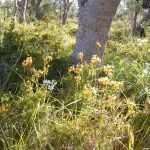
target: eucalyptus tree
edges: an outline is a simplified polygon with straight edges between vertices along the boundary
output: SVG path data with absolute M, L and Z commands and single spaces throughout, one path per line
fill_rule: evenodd
M 134 36 L 136 34 L 137 20 L 139 7 L 139 2 L 141 1 L 137 0 L 133 0 L 135 1 L 134 7 L 134 11 L 133 22 L 133 26 L 132 31 Z
M 143 3 L 142 6 L 143 7 L 142 16 L 141 20 L 137 23 L 135 30 L 135 34 L 137 35 L 144 36 L 146 35 L 144 28 L 144 23 L 150 20 L 150 0 L 143 0 L 142 3 Z
M 31 9 L 33 9 L 35 16 L 37 19 L 40 19 L 41 15 L 40 9 L 40 5 L 43 0 L 31 0 L 32 5 L 31 3 Z
M 50 3 L 52 7 L 52 9 L 57 17 L 59 17 L 63 25 L 65 25 L 67 20 L 70 15 L 74 16 L 73 15 L 73 14 L 75 11 L 77 7 L 76 2 L 77 4 L 77 0 L 49 0 Z
M 79 52 L 83 52 L 84 56 L 84 58 L 83 60 L 89 63 L 92 56 L 92 55 L 96 55 L 100 57 L 102 57 L 103 56 L 106 43 L 109 37 L 109 32 L 111 24 L 112 21 L 116 13 L 117 8 L 120 2 L 120 0 L 78 0 L 79 9 L 78 20 L 78 27 L 77 40 L 76 45 L 71 57 L 73 63 L 77 63 L 77 55 Z M 95 42 L 99 42 L 100 44 L 100 46 L 98 47 L 96 46 Z
M 16 22 L 17 21 L 17 17 L 18 7 L 18 1 L 16 0 L 14 0 L 14 4 L 13 17 L 13 21 Z
M 21 0 L 19 3 L 19 23 L 24 23 L 26 19 L 26 14 L 27 4 L 27 0 Z
M 62 0 L 62 24 L 65 25 L 68 17 L 68 12 L 69 14 L 70 9 L 74 2 L 73 0 Z
M 143 9 L 142 18 L 139 23 L 142 24 L 150 19 L 150 0 L 143 0 L 143 6 L 142 4 Z
M 2 12 L 4 12 L 4 20 L 9 17 L 12 17 L 12 8 L 13 2 L 9 0 L 5 0 L 3 4 L 2 2 L 1 10 L 2 8 Z

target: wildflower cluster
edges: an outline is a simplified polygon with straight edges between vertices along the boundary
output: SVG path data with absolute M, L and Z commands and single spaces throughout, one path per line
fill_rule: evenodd
M 81 74 L 83 70 L 83 65 L 79 64 L 75 65 L 77 66 L 70 66 L 68 69 L 69 74 L 70 73 L 74 73 L 76 76 L 74 78 L 77 84 L 77 85 L 81 82 L 82 78 L 81 79 Z
M 136 105 L 135 103 L 131 101 L 127 101 L 127 109 L 128 111 L 127 116 L 129 116 L 135 113 Z
M 100 63 L 101 63 L 101 59 L 96 55 L 93 55 L 90 62 L 91 64 L 96 65 Z
M 0 114 L 2 114 L 6 112 L 6 109 L 4 108 L 0 108 Z
M 52 91 L 57 84 L 57 82 L 53 80 L 52 81 L 45 79 L 47 80 L 43 80 L 43 84 L 44 84 L 48 85 L 47 89 L 51 91 Z
M 52 62 L 53 58 L 54 57 L 50 56 L 46 55 L 46 57 L 45 55 L 43 59 L 46 65 L 47 64 L 50 62 Z
M 98 78 L 98 82 L 100 86 L 104 87 L 108 87 L 109 86 L 115 89 L 119 89 L 123 87 L 124 85 L 124 83 L 122 82 L 110 80 L 108 77 L 103 77 L 99 79 Z
M 37 69 L 33 75 L 33 77 L 38 78 L 42 77 L 44 75 L 44 71 L 43 71 L 39 69 L 38 71 Z
M 46 56 L 43 56 L 44 65 L 42 69 L 36 70 L 38 69 L 33 68 L 30 70 L 32 73 L 32 77 L 35 78 L 39 78 L 46 75 L 48 72 L 49 65 L 47 64 L 53 60 L 53 57 L 48 55 L 44 55 Z M 27 57 L 26 60 L 25 59 L 22 63 L 22 67 L 26 69 L 30 67 L 31 67 L 31 66 L 33 62 L 32 57 Z
M 82 79 L 80 75 L 78 75 L 74 77 L 77 84 L 77 85 L 81 82 L 81 78 Z
M 100 86 L 109 86 L 110 85 L 110 81 L 108 77 L 105 77 L 98 79 L 98 82 Z
M 83 93 L 84 97 L 88 97 L 92 95 L 92 93 L 91 88 L 85 85 L 83 91 Z
M 83 61 L 83 55 L 84 57 L 83 52 L 80 52 L 80 54 L 79 52 L 77 56 L 78 60 Z
M 0 114 L 3 114 L 4 113 L 9 109 L 10 105 L 8 104 L 4 105 L 6 106 L 0 107 Z
M 75 66 L 71 66 L 68 68 L 68 72 L 77 74 L 81 74 L 81 73 L 83 70 L 83 65 L 78 64 Z
M 108 76 L 112 76 L 112 75 L 114 71 L 114 66 L 108 65 L 106 66 L 104 66 L 103 69 L 104 74 Z
M 122 81 L 111 81 L 110 84 L 114 89 L 118 89 L 123 88 L 124 84 L 124 82 Z
M 26 69 L 30 67 L 31 67 L 33 60 L 32 62 L 32 57 L 27 57 L 26 60 L 25 59 L 22 63 L 22 67 Z
M 114 109 L 116 106 L 117 96 L 115 95 L 110 95 L 112 96 L 108 96 L 107 101 L 108 99 L 109 106 Z

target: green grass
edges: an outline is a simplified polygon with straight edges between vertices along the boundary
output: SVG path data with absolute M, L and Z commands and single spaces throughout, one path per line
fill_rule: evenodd
M 96 148 L 102 150 L 123 150 L 121 149 L 129 150 L 131 149 L 140 150 L 144 148 L 150 148 L 150 121 L 150 106 L 149 97 L 150 91 L 149 87 L 150 79 L 150 61 L 148 57 L 150 54 L 150 46 L 148 42 L 140 46 L 136 39 L 129 36 L 129 32 L 123 31 L 118 31 L 115 24 L 112 28 L 112 40 L 111 45 L 107 46 L 100 68 L 96 68 L 94 64 L 87 64 L 83 63 L 77 66 L 72 71 L 68 71 L 70 64 L 70 54 L 75 42 L 75 35 L 76 29 L 75 25 L 62 27 L 56 22 L 47 24 L 43 22 L 41 24 L 37 23 L 28 25 L 15 25 L 15 27 L 7 27 L 0 45 L 0 57 L 2 69 L 0 77 L 1 88 L 0 99 L 0 149 L 21 150 L 43 149 L 58 150 L 70 148 L 79 150 Z M 58 83 L 53 87 L 50 82 L 52 90 L 48 90 L 48 84 L 43 84 L 43 79 L 54 80 Z M 28 57 L 32 57 L 32 64 L 27 68 L 22 68 L 22 62 Z M 49 62 L 45 61 L 45 56 L 52 56 L 53 60 Z M 107 72 L 112 73 L 112 77 L 107 75 Z M 115 66 L 113 69 L 107 65 Z M 104 71 L 105 66 L 109 71 Z M 108 85 L 104 80 L 109 80 Z M 38 73 L 41 69 L 41 74 Z

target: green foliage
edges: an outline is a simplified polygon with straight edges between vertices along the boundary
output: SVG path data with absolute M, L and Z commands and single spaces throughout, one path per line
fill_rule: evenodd
M 5 59 L 7 57 L 6 61 L 11 60 L 11 57 L 15 54 L 13 53 L 17 54 L 22 52 L 21 51 L 23 47 L 23 43 L 22 39 L 23 35 L 14 30 L 14 25 L 15 24 L 11 23 L 9 28 L 5 30 L 7 31 L 4 32 L 4 34 L 1 45 L 0 50 L 0 57 L 1 55 L 0 59 L 4 58 Z
M 131 35 L 131 31 L 126 24 L 127 24 L 127 20 L 128 19 L 124 18 L 121 20 L 122 19 L 115 20 L 112 24 L 113 27 L 110 34 L 111 35 L 111 39 L 116 41 L 117 40 L 119 42 L 123 41 L 127 39 L 126 37 L 130 36 Z M 124 25 L 123 23 L 124 21 Z
M 135 41 L 135 39 L 131 39 L 130 37 L 130 42 L 128 41 L 123 40 L 123 44 L 121 44 L 117 42 L 113 42 L 112 44 L 112 48 L 108 48 L 107 52 L 104 59 L 105 63 L 108 63 L 115 64 L 118 74 L 115 75 L 116 79 L 123 79 L 126 81 L 127 87 L 124 92 L 126 95 L 127 96 L 132 96 L 132 95 L 136 96 L 136 101 L 141 103 L 140 101 L 144 100 L 148 95 L 148 94 L 146 91 L 147 88 L 150 80 L 149 68 L 150 62 L 148 57 L 147 57 L 149 54 L 149 44 L 146 44 L 141 46 L 139 41 Z M 111 59 L 112 57 L 113 59 L 113 60 Z M 121 71 L 121 72 L 118 71 L 122 70 Z
M 15 77 L 16 77 L 16 73 L 14 74 L 16 66 L 20 60 L 22 55 L 23 47 L 24 43 L 23 39 L 24 35 L 21 33 L 19 33 L 13 29 L 15 28 L 13 23 L 11 23 L 9 28 L 4 32 L 4 37 L 3 35 L 2 43 L 0 45 L 0 58 L 1 64 L 0 62 L 1 68 L 0 72 L 1 72 L 0 78 L 1 88 L 0 86 L 0 91 L 4 91 L 8 85 L 8 82 Z
M 12 22 L 9 27 L 5 32 L 1 43 L 0 52 L 1 67 L 2 66 L 0 81 L 2 86 L 0 91 L 7 90 L 13 90 L 14 92 L 14 88 L 18 87 L 18 85 L 21 81 L 23 77 L 27 75 L 23 70 L 21 66 L 22 61 L 28 56 L 32 56 L 34 60 L 34 66 L 39 69 L 42 67 L 43 63 L 43 58 L 40 56 L 47 55 L 45 54 L 50 55 L 54 57 L 55 58 L 59 57 L 61 55 L 68 56 L 74 44 L 74 41 L 70 38 L 68 34 L 65 33 L 64 29 L 60 27 L 57 23 L 49 24 L 44 20 L 43 22 L 37 22 L 36 26 L 30 25 L 32 26 L 22 25 L 17 25 L 15 26 Z
M 144 148 L 149 148 L 149 113 L 150 103 L 149 99 L 150 91 L 149 87 L 150 79 L 150 62 L 149 57 L 150 53 L 149 49 L 150 47 L 149 43 L 129 36 L 129 29 L 122 30 L 122 20 L 113 24 L 112 32 L 112 38 L 108 43 L 105 54 L 101 63 L 97 56 L 89 65 L 79 60 L 78 66 L 70 66 L 70 54 L 75 42 L 76 25 L 73 22 L 62 27 L 58 22 L 48 23 L 45 17 L 42 21 L 31 24 L 17 25 L 11 24 L 5 31 L 0 45 L 0 84 L 1 91 L 0 96 L 0 149 L 60 149 L 91 149 L 93 148 L 105 150 L 120 149 L 129 149 L 133 148 L 138 150 Z M 96 67 L 98 62 L 99 68 Z

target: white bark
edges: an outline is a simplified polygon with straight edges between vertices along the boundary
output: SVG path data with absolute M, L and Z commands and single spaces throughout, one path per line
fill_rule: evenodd
M 67 20 L 69 11 L 71 6 L 73 3 L 72 1 L 68 0 L 62 0 L 63 4 L 63 11 L 62 20 L 62 24 L 65 25 Z
M 27 4 L 27 0 L 23 0 L 20 2 L 20 6 L 19 11 L 20 12 L 19 17 L 19 23 L 24 23 L 24 22 L 26 19 L 26 12 Z
M 17 0 L 14 0 L 14 7 L 13 20 L 15 23 L 17 20 L 17 14 L 18 8 L 18 4 Z
M 97 55 L 100 57 L 104 56 L 103 55 L 106 43 L 109 37 L 109 32 L 112 20 L 114 17 L 116 13 L 117 8 L 120 2 L 120 0 L 78 0 L 79 7 L 78 22 L 78 30 L 77 41 L 75 49 L 71 57 L 73 63 L 77 63 L 77 55 L 81 50 L 84 54 L 84 61 L 85 61 L 89 62 L 92 56 L 93 55 Z M 102 46 L 101 48 L 97 48 L 95 44 L 96 42 L 100 42 Z

